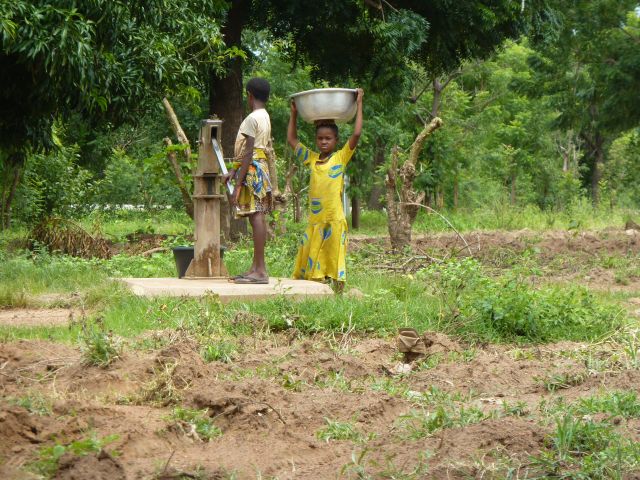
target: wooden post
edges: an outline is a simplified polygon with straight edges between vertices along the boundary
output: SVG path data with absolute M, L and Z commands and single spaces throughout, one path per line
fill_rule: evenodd
M 225 195 L 221 193 L 220 168 L 212 144 L 212 138 L 219 142 L 221 141 L 222 120 L 215 118 L 202 121 L 199 138 L 198 164 L 194 177 L 194 209 L 195 237 L 194 258 L 186 272 L 185 278 L 217 278 L 228 275 L 221 260 L 220 243 L 220 204 Z

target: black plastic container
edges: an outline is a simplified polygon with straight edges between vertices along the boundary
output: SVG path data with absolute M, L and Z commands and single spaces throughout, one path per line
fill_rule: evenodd
M 194 246 L 178 246 L 172 248 L 173 253 L 179 279 L 184 277 L 189 266 L 194 257 Z M 224 246 L 220 246 L 220 250 L 221 260 L 224 256 L 224 253 L 226 249 Z

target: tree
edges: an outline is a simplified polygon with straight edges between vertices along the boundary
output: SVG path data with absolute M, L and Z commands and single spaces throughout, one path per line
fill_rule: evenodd
M 233 56 L 235 52 L 226 49 L 220 33 L 218 19 L 227 4 L 221 0 L 208 1 L 200 0 L 136 0 L 129 2 L 60 0 L 54 3 L 46 0 L 0 0 L 0 149 L 5 152 L 3 168 L 11 169 L 14 178 L 19 177 L 27 148 L 38 150 L 52 146 L 51 127 L 54 120 L 67 118 L 73 114 L 79 114 L 93 124 L 102 121 L 117 123 L 126 120 L 133 120 L 165 94 L 204 85 L 203 80 L 212 68 L 218 68 L 225 56 Z M 2 212 L 10 212 L 9 197 L 3 196 Z
M 593 203 L 598 205 L 600 197 L 600 185 L 607 158 L 607 149 L 615 137 L 638 122 L 640 118 L 637 90 L 640 85 L 640 40 L 637 14 L 631 11 L 638 6 L 636 0 L 577 0 L 570 2 L 558 1 L 554 7 L 560 14 L 557 23 L 550 27 L 536 44 L 537 51 L 531 62 L 539 75 L 536 90 L 552 93 L 555 108 L 560 112 L 557 123 L 560 129 L 577 131 L 584 147 L 583 163 L 587 168 L 586 182 L 590 187 Z

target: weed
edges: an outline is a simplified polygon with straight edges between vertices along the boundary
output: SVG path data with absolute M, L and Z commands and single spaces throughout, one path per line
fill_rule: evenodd
M 9 398 L 9 402 L 26 409 L 29 413 L 36 414 L 41 416 L 50 415 L 52 414 L 52 405 L 51 400 L 45 397 L 40 393 L 32 393 L 34 394 L 29 394 L 16 398 Z
M 632 391 L 626 392 L 610 392 L 606 395 L 602 396 L 596 396 L 580 399 L 574 407 L 574 410 L 577 414 L 586 415 L 597 413 L 604 413 L 612 417 L 620 416 L 626 418 L 640 418 L 640 400 L 636 392 Z
M 171 416 L 167 418 L 171 423 L 172 427 L 193 440 L 207 442 L 214 438 L 218 437 L 222 435 L 222 431 L 216 426 L 208 415 L 208 409 L 201 410 L 191 409 L 180 407 L 175 407 Z
M 535 353 L 531 350 L 529 349 L 515 348 L 510 352 L 512 356 L 512 357 L 515 361 L 526 360 L 534 360 L 536 357 Z
M 352 451 L 351 461 L 342 467 L 340 473 L 341 478 L 364 480 L 383 479 L 406 480 L 413 480 L 429 478 L 428 471 L 428 460 L 431 455 L 429 451 L 418 452 L 415 464 L 411 466 L 407 466 L 407 462 L 403 462 L 402 466 L 397 466 L 392 455 L 388 455 L 381 461 L 376 460 L 369 457 L 371 450 L 366 448 L 358 453 Z
M 564 373 L 560 374 L 556 374 L 541 380 L 540 381 L 549 392 L 554 392 L 561 389 L 566 389 L 581 384 L 586 380 L 587 376 L 585 373 Z
M 321 440 L 328 442 L 332 440 L 349 440 L 355 442 L 359 442 L 364 439 L 364 435 L 356 430 L 355 426 L 352 423 L 335 421 L 325 418 L 326 426 L 320 429 L 316 432 L 316 437 Z
M 565 412 L 556 418 L 555 430 L 548 438 L 548 445 L 545 451 L 533 458 L 533 465 L 538 469 L 538 473 L 543 477 L 564 478 L 613 479 L 623 479 L 626 473 L 636 470 L 640 465 L 640 444 L 621 438 L 612 425 L 606 422 L 597 422 L 585 417 L 576 417 L 569 412 Z
M 465 408 L 463 405 L 457 411 L 439 404 L 433 411 L 423 410 L 419 412 L 414 410 L 408 414 L 400 417 L 401 426 L 406 430 L 408 439 L 418 439 L 430 436 L 439 430 L 456 427 L 460 427 L 479 422 L 492 417 L 494 414 L 486 414 L 480 410 L 474 407 Z
M 285 389 L 298 392 L 302 390 L 305 384 L 302 380 L 294 378 L 291 374 L 285 373 L 282 377 L 282 385 Z
M 502 411 L 503 415 L 508 416 L 524 417 L 530 413 L 529 407 L 526 402 L 522 401 L 518 401 L 513 406 L 506 401 L 502 401 Z
M 201 355 L 204 361 L 208 363 L 210 362 L 217 361 L 225 363 L 231 363 L 237 355 L 237 347 L 234 343 L 226 341 L 217 341 L 213 343 L 206 344 L 201 347 Z
M 371 390 L 376 391 L 385 391 L 388 395 L 396 397 L 402 397 L 406 395 L 409 391 L 409 387 L 404 383 L 396 379 L 387 377 L 381 378 L 376 377 L 371 380 L 370 386 Z
M 601 302 L 585 288 L 576 286 L 564 287 L 545 286 L 537 289 L 532 287 L 527 272 L 516 269 L 500 279 L 489 277 L 483 270 L 478 262 L 472 259 L 465 259 L 427 268 L 418 275 L 432 285 L 434 295 L 439 299 L 441 316 L 445 326 L 454 331 L 473 340 L 496 341 L 523 341 L 536 342 L 562 339 L 589 340 L 603 335 L 622 325 L 622 311 L 618 308 L 612 308 Z
M 461 392 L 455 392 L 451 393 L 432 385 L 425 392 L 406 391 L 404 397 L 408 400 L 423 407 L 428 406 L 441 405 L 450 406 L 454 404 L 454 402 L 463 402 L 469 400 L 471 396 L 465 397 Z
M 164 406 L 173 405 L 177 404 L 182 398 L 181 390 L 175 385 L 174 378 L 174 373 L 178 363 L 164 363 L 160 369 L 155 369 L 153 379 L 144 385 L 139 395 L 133 398 L 133 403 L 140 403 L 138 404 L 149 403 Z
M 330 371 L 328 372 L 321 372 L 316 375 L 314 384 L 318 387 L 345 392 L 361 392 L 364 388 L 359 385 L 356 386 L 352 380 L 346 378 L 342 371 Z
M 85 456 L 94 453 L 98 453 L 111 443 L 118 439 L 119 435 L 111 435 L 101 438 L 92 435 L 91 437 L 82 440 L 78 440 L 66 445 L 60 444 L 42 448 L 39 452 L 39 459 L 30 465 L 30 469 L 46 478 L 53 478 L 57 471 L 61 457 L 66 454 L 72 454 L 78 456 Z
M 81 331 L 79 337 L 80 349 L 83 356 L 83 360 L 85 364 L 99 366 L 105 368 L 119 358 L 121 353 L 122 348 L 121 341 L 111 332 L 107 332 L 101 319 L 93 321 L 83 321 Z

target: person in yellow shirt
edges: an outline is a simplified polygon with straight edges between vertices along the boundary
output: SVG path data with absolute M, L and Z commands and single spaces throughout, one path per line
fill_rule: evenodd
M 251 112 L 240 125 L 235 144 L 235 156 L 236 160 L 225 181 L 235 180 L 235 186 L 231 200 L 236 207 L 236 216 L 247 216 L 252 228 L 254 249 L 252 266 L 246 273 L 234 276 L 231 280 L 239 284 L 267 284 L 269 280 L 265 262 L 264 254 L 267 235 L 266 216 L 271 209 L 272 191 L 268 170 L 266 151 L 271 139 L 271 128 L 269 115 L 265 108 L 269 98 L 270 86 L 267 80 L 260 78 L 253 78 L 246 84 L 247 100 Z
M 361 135 L 363 119 L 362 102 L 364 91 L 357 89 L 357 112 L 353 134 L 339 151 L 335 151 L 339 138 L 338 126 L 333 122 L 323 121 L 316 124 L 316 145 L 319 152 L 313 151 L 298 141 L 297 132 L 297 110 L 294 102 L 292 102 L 287 136 L 289 145 L 293 148 L 295 155 L 310 171 L 309 210 L 308 225 L 301 239 L 294 267 L 293 278 L 322 281 L 330 279 L 336 282 L 339 290 L 343 288 L 346 276 L 347 224 L 341 199 L 344 186 L 344 175 L 347 165 L 352 157 Z

